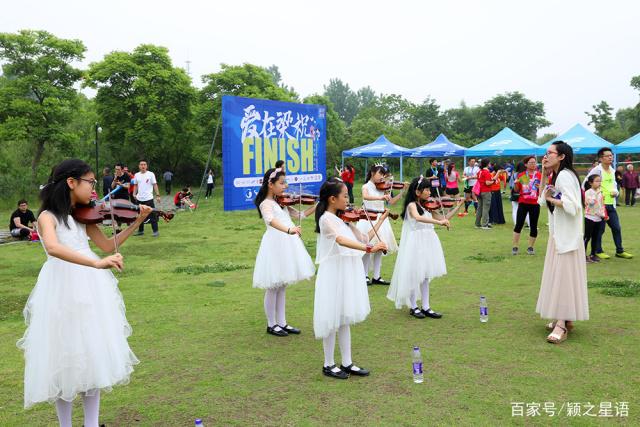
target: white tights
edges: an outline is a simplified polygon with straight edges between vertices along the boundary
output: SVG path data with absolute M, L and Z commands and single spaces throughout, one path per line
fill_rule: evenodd
M 351 353 L 351 346 L 350 329 L 349 325 L 344 325 L 339 328 L 337 332 L 339 343 L 340 351 L 342 358 L 342 365 L 346 367 L 352 364 Z M 324 367 L 335 365 L 334 356 L 336 332 L 332 332 L 328 337 L 323 338 L 324 362 Z
M 430 282 L 429 279 L 425 279 L 420 286 L 421 295 L 422 309 L 427 311 L 430 307 L 429 294 L 429 286 Z M 411 309 L 417 308 L 417 296 L 415 291 L 412 291 L 410 298 Z
M 273 327 L 277 324 L 283 327 L 287 325 L 285 311 L 285 295 L 286 287 L 282 286 L 278 288 L 266 289 L 264 300 L 264 307 L 269 327 Z
M 98 427 L 100 398 L 100 390 L 93 390 L 92 395 L 90 396 L 82 393 L 84 417 L 84 427 Z M 72 414 L 73 402 L 68 402 L 62 399 L 58 399 L 56 402 L 56 410 L 60 427 L 72 427 Z
M 370 254 L 368 253 L 362 256 L 364 267 L 365 273 L 368 277 L 370 268 L 371 258 L 373 258 L 373 274 L 371 277 L 377 279 L 381 277 L 381 268 L 382 256 L 383 256 L 382 252 L 376 252 L 378 253 Z

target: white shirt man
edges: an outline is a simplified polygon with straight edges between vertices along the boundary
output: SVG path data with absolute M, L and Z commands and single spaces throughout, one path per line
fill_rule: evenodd
M 133 193 L 134 197 L 140 203 L 155 208 L 153 197 L 154 192 L 159 203 L 161 200 L 155 174 L 147 170 L 147 164 L 144 160 L 139 162 L 139 172 L 135 174 L 134 178 L 135 184 Z M 154 237 L 159 237 L 157 217 L 153 212 L 149 217 L 149 222 L 151 222 Z M 138 233 L 135 234 L 139 236 L 144 234 L 144 222 L 139 227 Z

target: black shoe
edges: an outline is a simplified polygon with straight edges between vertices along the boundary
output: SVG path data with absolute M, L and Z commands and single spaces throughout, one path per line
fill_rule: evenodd
M 267 331 L 267 333 L 272 335 L 282 337 L 290 335 L 283 329 L 278 325 L 274 325 L 273 327 L 267 327 L 266 333 Z
M 297 335 L 301 333 L 301 330 L 297 328 L 291 326 L 287 324 L 285 326 L 281 326 L 281 328 L 289 334 L 295 334 Z
M 367 275 L 366 278 L 366 282 L 367 286 L 371 286 L 372 283 L 370 278 Z
M 144 232 L 139 232 L 139 231 L 135 233 L 134 236 L 143 236 L 144 234 Z
M 426 317 L 424 313 L 423 313 L 421 309 L 416 307 L 417 308 L 411 309 L 410 308 L 409 314 L 414 317 L 421 319 L 423 319 Z
M 387 286 L 391 284 L 390 283 L 386 281 L 382 280 L 382 279 L 380 276 L 379 278 L 375 278 L 371 279 L 371 283 L 372 285 L 375 284 L 383 285 Z
M 442 314 L 435 312 L 430 308 L 427 310 L 422 310 L 422 313 L 427 317 L 438 319 L 442 317 Z
M 333 372 L 336 367 L 336 365 L 335 364 L 331 366 L 323 367 L 322 371 L 324 375 L 330 377 L 338 379 L 347 379 L 349 378 L 349 374 L 341 369 L 337 372 Z
M 349 375 L 362 376 L 367 376 L 371 373 L 368 370 L 361 368 L 358 367 L 353 363 L 346 367 L 342 365 L 340 367 L 341 370 L 349 374 Z

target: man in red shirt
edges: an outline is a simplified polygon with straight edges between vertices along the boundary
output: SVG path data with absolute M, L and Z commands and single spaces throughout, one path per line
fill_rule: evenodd
M 476 220 L 475 222 L 476 228 L 491 229 L 489 222 L 489 212 L 491 200 L 491 188 L 497 181 L 492 175 L 488 168 L 489 164 L 489 160 L 485 158 L 480 161 L 480 171 L 478 175 L 479 186 L 480 188 L 480 193 L 478 197 L 479 204 L 478 209 L 476 212 Z
M 347 187 L 349 196 L 349 202 L 354 204 L 353 187 L 355 179 L 355 169 L 351 164 L 347 164 L 344 169 L 340 170 L 336 168 L 340 174 L 340 177 Z

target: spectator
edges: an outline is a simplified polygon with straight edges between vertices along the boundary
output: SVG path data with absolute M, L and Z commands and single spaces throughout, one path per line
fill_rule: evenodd
M 640 179 L 638 173 L 634 172 L 634 168 L 633 164 L 629 163 L 626 167 L 627 170 L 624 174 L 622 183 L 625 190 L 625 206 L 635 206 L 635 194 L 637 190 L 640 186 Z
M 517 256 L 519 249 L 520 234 L 524 225 L 527 215 L 530 219 L 530 229 L 527 253 L 534 256 L 534 245 L 538 234 L 537 225 L 540 213 L 540 207 L 538 201 L 542 176 L 537 169 L 537 164 L 535 156 L 528 156 L 523 159 L 523 164 L 526 165 L 526 170 L 518 174 L 515 180 L 514 190 L 518 195 L 518 199 L 516 205 L 516 218 L 513 236 L 512 254 Z
M 602 177 L 601 183 L 602 193 L 604 197 L 604 202 L 608 218 L 606 222 L 611 230 L 616 249 L 616 257 L 627 259 L 633 258 L 633 255 L 625 251 L 622 244 L 622 234 L 620 221 L 616 209 L 616 198 L 619 193 L 612 164 L 613 160 L 613 154 L 611 148 L 604 147 L 599 150 L 597 155 L 600 160 L 600 164 L 591 170 L 583 183 L 583 187 L 586 188 L 585 184 L 589 176 L 596 174 Z M 596 255 L 601 259 L 608 259 L 611 257 L 603 251 L 600 243 Z
M 455 169 L 455 163 L 451 163 L 447 166 L 446 173 L 446 184 L 445 193 L 450 196 L 455 196 L 459 194 L 459 184 L 462 180 L 459 174 Z
M 155 208 L 153 196 L 155 192 L 158 203 L 160 203 L 161 199 L 155 175 L 153 172 L 148 171 L 148 163 L 144 160 L 139 161 L 139 172 L 135 174 L 134 178 L 135 182 L 133 195 L 136 200 L 140 204 Z M 153 237 L 159 237 L 157 214 L 151 213 L 149 216 L 153 232 Z M 144 234 L 144 222 L 140 224 L 137 234 L 135 235 L 140 236 Z
M 108 166 L 103 169 L 102 189 L 103 197 L 105 197 L 111 190 L 111 186 L 114 179 L 113 175 L 111 174 L 111 170 Z
M 336 167 L 341 179 L 345 184 L 347 188 L 349 197 L 349 203 L 354 203 L 353 187 L 355 179 L 355 169 L 351 164 L 347 164 L 343 169 L 338 169 L 336 165 Z
M 168 170 L 164 172 L 163 177 L 163 178 L 165 182 L 165 187 L 166 195 L 170 195 L 171 194 L 172 182 L 172 178 L 174 174 L 169 170 Z
M 505 224 L 506 222 L 504 216 L 503 206 L 501 192 L 502 187 L 506 188 L 506 172 L 502 169 L 494 170 L 498 167 L 494 165 L 492 176 L 496 179 L 491 187 L 491 197 L 489 215 L 489 224 Z
M 30 239 L 31 235 L 37 230 L 37 221 L 32 211 L 28 209 L 28 205 L 27 200 L 23 199 L 18 201 L 17 208 L 11 215 L 9 227 L 10 228 L 10 232 L 13 237 L 20 238 L 24 240 Z
M 111 196 L 111 199 L 124 199 L 129 200 L 129 190 L 131 179 L 128 173 L 125 172 L 124 167 L 121 163 L 115 164 L 115 175 L 110 186 L 112 190 L 120 186 L 121 188 Z
M 477 213 L 478 203 L 477 197 L 472 190 L 477 181 L 478 175 L 481 169 L 477 166 L 475 158 L 471 158 L 468 162 L 468 166 L 464 168 L 463 172 L 465 183 L 464 187 L 465 199 L 465 207 L 464 214 L 467 215 L 469 206 L 473 203 L 474 207 L 474 213 Z
M 615 179 L 619 193 L 623 188 L 622 182 L 623 180 L 623 176 L 625 172 L 624 170 L 624 166 L 619 164 L 616 168 L 615 173 Z M 616 204 L 619 203 L 620 193 L 616 196 Z
M 214 188 L 215 181 L 214 178 L 214 174 L 212 169 L 209 169 L 207 176 L 207 187 L 205 195 L 205 199 L 208 199 L 211 195 L 212 197 L 212 192 Z
M 174 205 L 178 208 L 183 210 L 186 206 L 192 209 L 196 207 L 191 200 L 192 195 L 189 187 L 185 187 L 180 191 L 175 194 L 174 199 Z
M 432 187 L 437 187 L 444 188 L 446 184 L 444 170 L 441 166 L 438 165 L 437 159 L 431 158 L 429 161 L 430 167 L 425 174 L 425 178 L 426 178 L 432 181 Z M 439 183 L 434 183 L 435 180 Z
M 479 205 L 476 211 L 476 217 L 475 224 L 476 228 L 489 229 L 493 228 L 489 224 L 489 212 L 491 200 L 491 187 L 496 181 L 489 170 L 489 160 L 485 158 L 480 160 L 480 172 L 478 173 L 479 189 L 479 197 L 478 195 Z
M 126 165 L 123 168 L 124 172 L 129 176 L 130 180 L 130 184 L 128 188 L 128 192 L 129 200 L 133 203 L 137 204 L 137 200 L 135 198 L 133 194 L 135 185 L 135 175 L 129 171 L 129 169 Z

